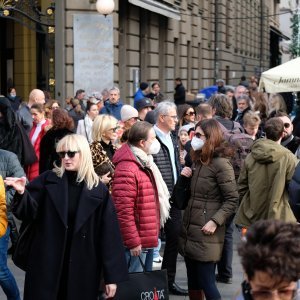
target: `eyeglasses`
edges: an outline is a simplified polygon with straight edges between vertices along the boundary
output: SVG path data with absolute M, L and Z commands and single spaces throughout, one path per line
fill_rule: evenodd
M 255 291 L 251 290 L 250 292 L 254 300 L 272 300 L 276 294 L 276 296 L 280 298 L 278 299 L 285 300 L 291 300 L 295 299 L 296 293 L 297 293 L 297 289 L 290 289 L 284 288 L 286 289 L 274 290 Z
M 111 131 L 115 133 L 119 128 L 120 127 L 114 127 L 116 128 L 111 128 L 107 131 Z
M 195 115 L 195 112 L 191 112 L 184 114 L 187 116 L 191 116 Z
M 177 115 L 175 116 L 165 115 L 163 116 L 167 116 L 173 119 L 174 120 L 178 120 L 178 116 Z
M 195 137 L 200 138 L 203 136 L 204 138 L 205 136 L 205 135 L 198 132 L 197 131 L 194 135 Z
M 58 156 L 62 159 L 64 159 L 66 155 L 70 158 L 74 158 L 74 156 L 80 151 L 60 151 L 62 152 L 57 152 Z
M 286 128 L 286 129 L 290 127 L 292 125 L 289 123 L 284 123 L 284 128 Z

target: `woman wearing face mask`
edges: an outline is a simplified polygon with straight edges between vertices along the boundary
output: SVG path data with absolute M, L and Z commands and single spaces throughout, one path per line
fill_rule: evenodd
M 193 149 L 191 154 L 193 161 L 193 173 L 190 168 L 186 167 L 182 170 L 182 175 L 188 177 L 192 176 L 191 183 L 191 196 L 184 214 L 183 225 L 179 243 L 179 252 L 184 256 L 187 270 L 189 296 L 191 300 L 196 300 L 203 299 L 203 291 L 207 300 L 215 300 L 222 299 L 215 282 L 215 264 L 220 259 L 224 242 L 225 228 L 225 222 L 236 210 L 238 202 L 238 195 L 233 168 L 229 160 L 235 150 L 231 148 L 223 140 L 223 135 L 217 121 L 213 119 L 199 121 L 196 126 L 195 135 L 192 140 L 191 145 Z
M 43 105 L 39 104 L 33 104 L 30 109 L 31 114 L 33 119 L 33 126 L 30 132 L 29 137 L 34 148 L 38 161 L 28 166 L 26 172 L 27 177 L 29 181 L 33 180 L 35 178 L 39 175 L 39 167 L 40 147 L 41 141 L 43 137 L 46 134 L 47 130 L 49 124 L 50 126 L 50 121 L 47 119 L 45 119 L 45 113 Z
M 12 108 L 15 112 L 19 109 L 20 103 L 22 102 L 22 98 L 16 95 L 16 89 L 13 87 L 12 87 L 8 89 L 8 92 L 7 97 L 9 100 L 11 104 Z
M 128 140 L 115 154 L 113 158 L 113 162 L 116 167 L 112 188 L 112 197 L 115 203 L 125 249 L 125 255 L 128 263 L 130 259 L 129 272 L 138 272 L 142 270 L 138 257 L 139 256 L 145 261 L 147 270 L 152 270 L 153 252 L 153 248 L 157 246 L 160 227 L 163 226 L 169 215 L 169 193 L 166 185 L 163 180 L 158 168 L 153 161 L 152 154 L 157 154 L 160 149 L 160 144 L 157 139 L 153 127 L 150 123 L 142 121 L 135 123 L 129 131 Z

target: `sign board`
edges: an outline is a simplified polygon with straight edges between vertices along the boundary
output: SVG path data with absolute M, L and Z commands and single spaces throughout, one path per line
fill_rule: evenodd
M 73 20 L 74 42 L 74 95 L 77 89 L 84 89 L 89 97 L 90 96 L 96 93 L 100 93 L 105 88 L 110 89 L 113 85 L 114 58 L 113 55 L 113 21 L 112 16 L 105 17 L 99 14 L 75 14 Z

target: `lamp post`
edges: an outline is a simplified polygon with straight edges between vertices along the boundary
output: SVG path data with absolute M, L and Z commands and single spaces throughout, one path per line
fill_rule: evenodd
M 105 17 L 113 12 L 115 5 L 114 0 L 100 0 L 94 1 L 96 0 L 90 0 L 91 3 L 96 3 L 96 8 L 99 13 L 105 16 Z

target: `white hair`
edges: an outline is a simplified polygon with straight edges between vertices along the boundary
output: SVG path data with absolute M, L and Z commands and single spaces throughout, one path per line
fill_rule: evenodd
M 175 108 L 176 111 L 178 109 L 174 103 L 175 102 L 168 101 L 163 101 L 159 103 L 158 104 L 155 109 L 154 111 L 155 119 L 156 123 L 157 121 L 159 116 L 162 115 L 168 115 L 168 114 L 170 110 Z

